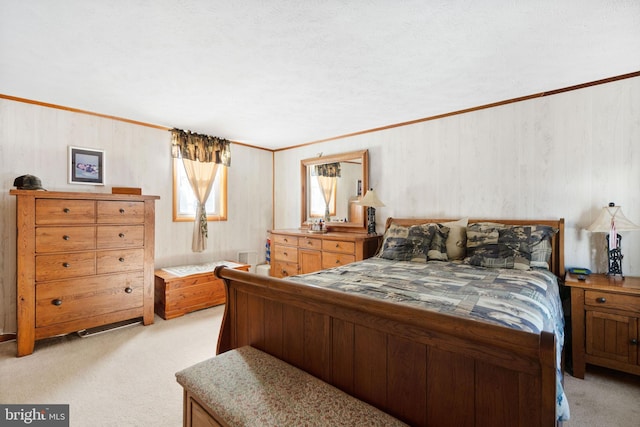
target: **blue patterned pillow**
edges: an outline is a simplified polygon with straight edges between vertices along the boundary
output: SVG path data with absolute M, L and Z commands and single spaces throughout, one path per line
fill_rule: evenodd
M 378 256 L 387 259 L 401 261 L 426 262 L 428 258 L 428 253 L 430 250 L 432 241 L 438 229 L 437 224 L 424 224 L 409 226 L 405 226 L 392 224 L 384 233 L 382 248 Z
M 428 224 L 435 227 L 435 232 L 431 241 L 427 255 L 429 260 L 448 261 L 447 248 L 447 239 L 450 229 L 442 224 Z
M 551 253 L 550 239 L 558 230 L 552 227 L 541 225 L 508 225 L 496 223 L 474 223 L 467 226 L 467 257 L 464 262 L 473 265 L 494 268 L 510 268 L 522 270 L 528 270 L 532 267 L 540 267 L 547 268 Z

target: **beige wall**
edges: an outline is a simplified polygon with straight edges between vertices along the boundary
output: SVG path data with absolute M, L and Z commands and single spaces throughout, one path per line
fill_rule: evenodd
M 604 245 L 604 235 L 592 235 L 584 230 L 595 218 L 601 207 L 612 201 L 622 206 L 628 218 L 640 226 L 640 78 L 633 78 L 450 117 L 277 152 L 275 156 L 275 227 L 280 228 L 297 227 L 300 220 L 299 179 L 299 161 L 321 153 L 327 155 L 367 148 L 370 156 L 370 183 L 387 207 L 377 209 L 378 232 L 382 232 L 386 217 L 448 217 L 537 218 L 541 219 L 566 218 L 566 266 L 586 266 L 595 271 L 606 272 L 606 263 L 600 245 Z M 622 233 L 623 271 L 628 275 L 640 275 L 640 232 Z
M 583 230 L 596 216 L 600 207 L 611 201 L 621 204 L 628 218 L 640 225 L 640 78 L 633 78 L 560 94 L 338 140 L 275 152 L 275 174 L 270 152 L 233 144 L 232 166 L 229 172 L 229 221 L 209 224 L 210 234 L 207 251 L 198 255 L 191 252 L 192 223 L 174 223 L 171 219 L 172 190 L 168 132 L 109 119 L 0 99 L 0 312 L 0 333 L 15 332 L 15 200 L 8 193 L 16 176 L 29 173 L 39 176 L 49 190 L 109 192 L 112 185 L 142 187 L 145 194 L 159 195 L 156 217 L 156 267 L 234 258 L 239 250 L 254 250 L 264 259 L 264 241 L 273 219 L 277 228 L 298 227 L 300 218 L 300 159 L 368 148 L 370 159 L 370 183 L 387 206 L 377 210 L 379 233 L 386 217 L 465 216 L 505 218 L 566 218 L 566 266 L 585 266 L 597 271 L 607 270 L 601 247 L 603 236 L 593 236 Z M 67 145 L 96 148 L 106 150 L 106 187 L 67 184 Z M 627 275 L 640 275 L 640 233 L 623 233 L 623 269 Z M 275 198 L 272 212 L 272 189 Z
M 15 177 L 28 173 L 38 176 L 48 190 L 88 192 L 110 192 L 112 186 L 141 187 L 144 194 L 160 195 L 160 199 L 156 203 L 156 268 L 172 265 L 203 262 L 222 259 L 237 260 L 237 252 L 243 250 L 255 250 L 263 261 L 266 230 L 272 225 L 272 152 L 232 144 L 232 162 L 228 179 L 228 221 L 209 223 L 208 249 L 202 253 L 191 253 L 192 223 L 176 223 L 172 221 L 172 176 L 169 132 L 110 119 L 7 100 L 0 100 L 0 333 L 15 333 L 15 238 L 15 198 L 9 195 Z M 105 187 L 71 184 L 67 183 L 67 145 L 106 150 Z

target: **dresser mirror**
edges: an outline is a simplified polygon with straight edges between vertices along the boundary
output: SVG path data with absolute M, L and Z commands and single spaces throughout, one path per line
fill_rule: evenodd
M 301 224 L 304 228 L 322 220 L 328 229 L 343 231 L 366 231 L 366 219 L 365 208 L 356 204 L 365 192 L 368 185 L 368 150 L 363 150 L 333 155 L 321 155 L 317 157 L 301 160 L 301 183 L 302 187 L 301 216 Z

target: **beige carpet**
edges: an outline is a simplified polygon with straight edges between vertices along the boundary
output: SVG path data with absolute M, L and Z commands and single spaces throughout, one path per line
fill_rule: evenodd
M 71 427 L 98 426 L 126 427 L 131 426 L 182 426 L 182 389 L 175 379 L 175 372 L 214 355 L 223 310 L 220 306 L 168 321 L 156 317 L 155 324 L 147 326 L 137 325 L 84 338 L 74 335 L 48 340 L 36 345 L 36 351 L 31 355 L 20 358 L 15 358 L 16 342 L 0 343 L 0 403 L 70 404 L 70 423 Z
M 16 342 L 0 343 L 0 403 L 70 404 L 70 426 L 158 427 L 167 426 L 177 427 L 182 425 L 182 390 L 175 380 L 175 372 L 214 355 L 223 307 L 215 307 L 168 321 L 156 317 L 156 324 L 145 327 L 138 325 L 84 338 L 72 335 L 39 342 L 33 355 L 15 358 Z M 573 419 L 564 425 L 569 427 L 598 426 L 637 427 L 640 423 L 640 377 L 617 373 L 601 369 L 589 368 L 585 380 L 579 380 L 567 375 L 565 381 Z

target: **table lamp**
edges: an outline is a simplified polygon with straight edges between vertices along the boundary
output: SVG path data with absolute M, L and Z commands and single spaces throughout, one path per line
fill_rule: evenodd
M 376 207 L 384 207 L 385 205 L 377 196 L 373 189 L 369 189 L 361 200 L 356 204 L 367 207 L 367 220 L 368 224 L 367 231 L 369 235 L 376 235 L 375 210 Z
M 621 237 L 617 231 L 635 231 L 640 230 L 640 226 L 633 224 L 622 212 L 621 207 L 612 202 L 607 206 L 603 207 L 598 217 L 587 229 L 589 232 L 596 232 L 607 233 L 608 269 L 607 275 L 611 276 L 615 275 L 619 275 L 624 278 L 622 271 Z

